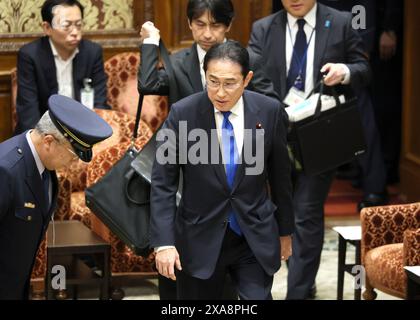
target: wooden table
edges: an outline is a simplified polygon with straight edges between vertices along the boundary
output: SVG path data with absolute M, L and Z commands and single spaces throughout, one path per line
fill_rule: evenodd
M 61 298 L 62 299 L 66 298 L 65 290 L 70 286 L 73 286 L 73 299 L 77 299 L 77 291 L 79 285 L 96 284 L 100 286 L 100 299 L 109 300 L 110 280 L 110 245 L 79 221 L 57 221 L 50 225 L 47 235 L 47 266 L 46 287 L 47 299 Z M 54 278 L 59 276 L 60 272 L 57 269 L 65 270 L 65 289 L 57 289 L 57 279 Z M 95 262 L 94 265 L 88 266 L 86 263 L 86 257 Z M 53 294 L 58 292 L 58 296 Z M 60 284 L 63 284 L 62 279 Z
M 406 272 L 407 276 L 407 286 L 406 299 L 409 300 L 420 300 L 420 266 L 405 266 L 404 268 Z

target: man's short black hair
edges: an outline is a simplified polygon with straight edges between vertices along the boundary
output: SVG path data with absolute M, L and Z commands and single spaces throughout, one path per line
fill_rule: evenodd
M 53 8 L 58 5 L 69 6 L 76 6 L 80 8 L 82 18 L 83 18 L 84 12 L 84 8 L 80 2 L 76 0 L 46 0 L 43 5 L 41 9 L 41 12 L 42 20 L 49 23 L 51 26 L 54 15 L 53 17 Z
M 223 43 L 217 44 L 211 47 L 208 51 L 205 56 L 203 68 L 205 72 L 207 72 L 207 68 L 210 61 L 217 60 L 228 60 L 241 66 L 241 71 L 244 78 L 247 76 L 250 70 L 249 54 L 246 48 L 245 48 L 237 41 L 230 40 Z
M 221 23 L 228 27 L 229 27 L 231 23 L 234 16 L 234 8 L 231 0 L 189 0 L 187 8 L 187 16 L 190 22 L 198 18 L 204 14 L 206 10 L 208 10 L 216 23 Z

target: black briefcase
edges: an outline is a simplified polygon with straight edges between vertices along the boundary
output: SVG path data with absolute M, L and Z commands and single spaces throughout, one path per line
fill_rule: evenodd
M 86 204 L 99 219 L 120 239 L 135 253 L 142 256 L 148 256 L 152 250 L 149 246 L 150 201 L 150 181 L 146 180 L 130 166 L 139 153 L 132 145 L 127 151 L 121 159 L 95 184 L 89 187 L 85 191 L 85 198 Z M 142 93 L 140 96 L 133 136 L 133 141 L 137 138 L 137 134 L 140 118 L 141 110 L 143 99 Z
M 340 101 L 334 89 L 332 91 L 337 106 L 325 112 L 321 112 L 321 97 L 324 91 L 324 85 L 322 80 L 320 85 L 320 93 L 316 109 L 314 115 L 310 117 L 297 122 L 290 123 L 290 129 L 288 137 L 288 142 L 293 155 L 306 175 L 312 175 L 321 173 L 335 168 L 341 165 L 349 162 L 359 155 L 365 152 L 366 147 L 363 129 L 356 98 L 350 100 L 343 104 Z

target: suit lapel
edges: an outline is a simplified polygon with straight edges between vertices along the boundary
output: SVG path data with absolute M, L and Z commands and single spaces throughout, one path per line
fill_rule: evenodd
M 44 187 L 37 167 L 30 148 L 26 140 L 25 134 L 23 134 L 20 142 L 20 146 L 23 152 L 26 172 L 26 176 L 25 181 L 28 187 L 33 194 L 37 202 L 41 206 L 43 214 L 47 212 L 47 205 L 45 202 Z
M 256 126 L 259 122 L 258 115 L 259 107 L 251 102 L 246 91 L 245 91 L 243 95 L 244 107 L 244 129 L 252 130 L 252 149 L 255 150 L 255 144 Z M 232 189 L 232 194 L 236 190 L 243 178 L 245 174 L 246 162 L 245 164 L 244 154 L 246 137 L 244 132 L 244 141 L 241 154 L 241 163 L 237 167 L 234 182 Z
M 279 57 L 275 59 L 277 66 L 278 74 L 278 78 L 277 80 L 280 85 L 280 97 L 284 97 L 286 94 L 286 76 L 287 78 L 286 69 L 286 54 L 285 50 L 286 46 L 286 32 L 287 18 L 286 11 L 282 11 L 278 15 L 273 22 L 271 26 L 272 30 L 268 33 L 271 38 L 269 41 L 272 45 L 271 47 L 274 53 L 274 57 Z
M 203 88 L 201 78 L 200 68 L 198 55 L 196 45 L 198 44 L 194 44 L 191 48 L 188 55 L 186 56 L 185 60 L 185 64 L 188 77 L 190 84 L 193 89 L 195 93 L 203 91 Z
M 206 93 L 203 96 L 202 110 L 200 112 L 200 122 L 197 126 L 205 130 L 209 138 L 209 143 L 214 142 L 210 139 L 215 139 L 218 146 L 218 159 L 217 163 L 212 163 L 211 158 L 213 150 L 209 149 L 209 157 L 208 161 L 214 170 L 216 175 L 220 182 L 223 186 L 226 192 L 230 192 L 229 187 L 227 183 L 227 178 L 225 168 L 222 159 L 222 155 L 220 145 L 217 139 L 217 135 L 213 137 L 212 134 L 212 130 L 216 130 L 215 116 L 214 112 L 214 108 L 210 100 L 208 98 Z M 211 145 L 208 147 L 211 148 Z
M 85 56 L 82 53 L 83 51 L 82 46 L 83 48 L 83 41 L 81 41 L 79 47 L 79 53 L 75 55 L 74 59 L 73 60 L 73 66 L 72 70 L 73 74 L 73 80 L 74 96 L 77 101 L 80 101 L 80 92 L 83 81 L 84 72 L 84 68 L 87 64 L 84 60 Z
M 42 69 L 43 69 L 47 84 L 52 95 L 53 94 L 58 93 L 58 84 L 57 79 L 55 62 L 50 43 L 49 42 L 48 37 L 43 37 L 41 40 L 41 47 L 39 61 L 42 61 Z
M 320 4 L 318 4 L 316 26 L 316 38 L 314 60 L 314 65 L 313 76 L 315 86 L 319 80 L 321 75 L 320 73 L 321 65 L 325 52 L 327 46 L 330 33 L 331 27 L 333 23 L 333 16 L 326 12 L 325 13 L 324 7 Z M 327 21 L 329 21 L 329 26 L 327 26 Z
M 59 189 L 57 176 L 54 170 L 51 173 L 52 191 L 52 196 L 51 205 L 48 213 L 48 217 L 50 217 L 55 210 L 57 204 L 58 192 L 58 187 Z

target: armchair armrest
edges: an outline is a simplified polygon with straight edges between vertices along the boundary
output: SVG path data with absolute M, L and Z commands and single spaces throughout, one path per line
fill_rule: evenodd
M 413 230 L 406 230 L 404 233 L 404 241 L 403 250 L 404 266 L 415 266 L 420 265 L 420 228 Z

